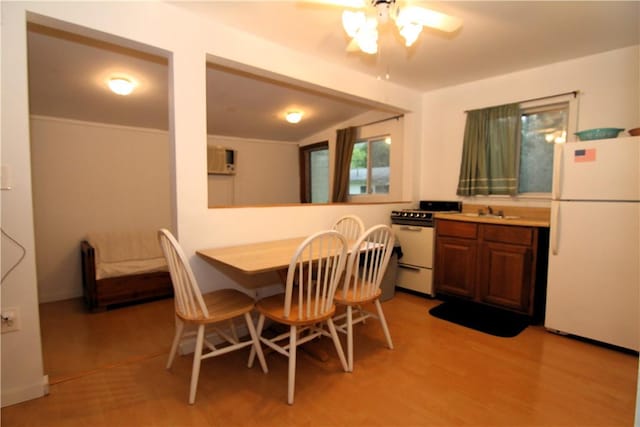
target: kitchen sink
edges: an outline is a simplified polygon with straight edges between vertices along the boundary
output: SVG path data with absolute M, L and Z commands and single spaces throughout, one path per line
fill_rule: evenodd
M 463 213 L 464 216 L 473 217 L 483 218 L 500 219 L 508 220 L 511 219 L 517 219 L 521 218 L 519 216 L 509 215 L 484 214 L 474 213 Z

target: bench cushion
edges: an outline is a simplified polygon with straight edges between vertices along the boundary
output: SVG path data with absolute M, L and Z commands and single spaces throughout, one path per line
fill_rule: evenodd
M 104 278 L 161 271 L 167 271 L 167 264 L 157 240 L 156 231 L 133 231 L 123 232 L 114 232 L 90 233 L 87 239 L 95 251 L 96 275 L 97 280 Z

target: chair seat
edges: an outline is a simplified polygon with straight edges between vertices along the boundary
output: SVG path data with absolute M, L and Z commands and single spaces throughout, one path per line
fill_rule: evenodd
M 198 324 L 205 324 L 214 323 L 227 320 L 244 314 L 251 311 L 254 307 L 254 300 L 247 295 L 239 291 L 231 289 L 218 290 L 202 295 L 205 304 L 210 314 L 209 317 L 205 317 L 199 309 L 197 317 L 187 317 L 178 312 L 177 315 L 185 321 Z
M 257 302 L 255 306 L 258 311 L 266 317 L 277 322 L 289 325 L 306 325 L 324 321 L 332 317 L 335 313 L 336 308 L 335 304 L 332 304 L 331 308 L 328 312 L 321 316 L 313 317 L 307 317 L 303 319 L 299 318 L 298 311 L 297 297 L 295 294 L 292 298 L 290 317 L 284 317 L 284 297 L 281 293 L 270 297 L 265 298 Z M 313 301 L 310 306 L 314 306 Z
M 335 295 L 334 300 L 336 304 L 347 305 L 358 305 L 367 303 L 372 302 L 379 298 L 382 292 L 380 288 L 376 289 L 372 295 L 368 296 L 363 296 L 357 295 L 353 288 L 349 288 L 345 296 L 343 289 L 338 289 Z M 360 294 L 360 291 L 356 292 Z

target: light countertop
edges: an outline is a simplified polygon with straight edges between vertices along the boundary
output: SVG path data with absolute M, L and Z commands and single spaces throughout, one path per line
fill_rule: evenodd
M 463 204 L 462 213 L 437 213 L 434 218 L 480 223 L 521 226 L 537 227 L 548 228 L 550 224 L 550 209 L 545 207 L 514 206 L 512 205 L 497 205 Z M 486 215 L 490 211 L 489 206 L 494 213 L 502 212 L 504 217 Z M 482 211 L 484 215 L 478 215 Z
M 524 216 L 507 215 L 503 218 L 491 216 L 483 216 L 472 213 L 438 213 L 434 215 L 436 219 L 444 219 L 479 223 L 483 223 L 503 225 L 511 225 L 549 228 L 549 219 L 531 218 Z

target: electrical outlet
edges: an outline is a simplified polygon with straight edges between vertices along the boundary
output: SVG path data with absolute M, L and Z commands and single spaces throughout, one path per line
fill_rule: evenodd
M 20 312 L 19 308 L 15 307 L 8 307 L 3 309 L 0 315 L 1 327 L 1 333 L 5 333 L 20 330 Z

